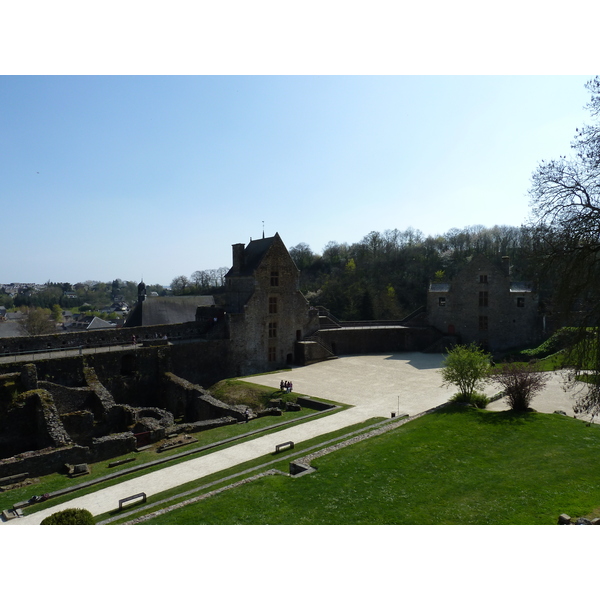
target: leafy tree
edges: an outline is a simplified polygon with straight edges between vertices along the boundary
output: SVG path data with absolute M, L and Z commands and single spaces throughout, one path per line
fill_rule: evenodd
M 24 326 L 29 335 L 41 335 L 55 332 L 56 330 L 55 323 L 50 320 L 50 309 L 34 308 L 28 308 L 24 322 Z
M 86 509 L 71 508 L 56 512 L 42 520 L 41 525 L 96 525 L 92 514 Z
M 52 307 L 51 311 L 52 319 L 56 322 L 58 323 L 63 321 L 62 310 L 59 304 L 54 304 Z
M 313 263 L 315 256 L 311 250 L 309 245 L 302 242 L 289 249 L 289 253 L 296 265 L 301 271 L 309 267 Z
M 190 287 L 190 281 L 185 275 L 181 275 L 174 278 L 171 283 L 171 288 L 174 295 L 183 295 L 187 293 Z
M 500 385 L 507 397 L 507 403 L 512 410 L 519 411 L 526 411 L 529 407 L 534 395 L 538 393 L 545 387 L 548 374 L 536 370 L 535 363 L 531 362 L 527 364 L 517 363 L 506 363 L 501 366 L 498 371 L 491 374 L 489 378 L 493 382 Z
M 457 345 L 449 351 L 443 362 L 442 378 L 447 386 L 454 385 L 459 388 L 460 398 L 465 401 L 475 403 L 475 393 L 483 389 L 484 383 L 490 372 L 490 355 L 474 344 L 468 345 Z

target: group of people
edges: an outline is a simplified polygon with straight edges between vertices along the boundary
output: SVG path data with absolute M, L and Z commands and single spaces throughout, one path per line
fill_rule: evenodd
M 291 381 L 285 381 L 281 380 L 280 385 L 280 391 L 288 393 L 292 392 L 292 390 L 293 386 Z

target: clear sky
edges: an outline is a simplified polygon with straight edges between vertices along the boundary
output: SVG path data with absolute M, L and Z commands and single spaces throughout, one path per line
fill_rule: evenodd
M 372 231 L 412 227 L 433 235 L 469 225 L 520 225 L 527 219 L 529 178 L 538 161 L 567 153 L 576 127 L 589 120 L 584 106 L 589 96 L 583 85 L 592 76 L 1 76 L 0 81 L 0 184 L 3 247 L 12 257 L 0 266 L 1 283 L 128 279 L 168 285 L 175 276 L 231 264 L 231 245 L 262 236 L 279 232 L 288 248 L 304 241 L 317 253 L 330 241 L 353 243 Z

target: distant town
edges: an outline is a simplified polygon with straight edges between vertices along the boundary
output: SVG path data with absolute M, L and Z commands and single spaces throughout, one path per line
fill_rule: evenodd
M 90 281 L 74 284 L 49 282 L 42 284 L 13 282 L 0 284 L 0 337 L 11 337 L 77 330 L 108 329 L 122 326 L 137 299 L 137 283 L 118 280 L 108 283 Z M 149 296 L 167 295 L 171 293 L 170 287 L 156 285 L 147 287 Z

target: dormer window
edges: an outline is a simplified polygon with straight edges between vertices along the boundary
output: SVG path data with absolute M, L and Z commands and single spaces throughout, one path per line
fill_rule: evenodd
M 480 274 L 479 277 L 479 283 L 482 284 L 487 284 L 488 282 L 488 278 L 487 274 Z

